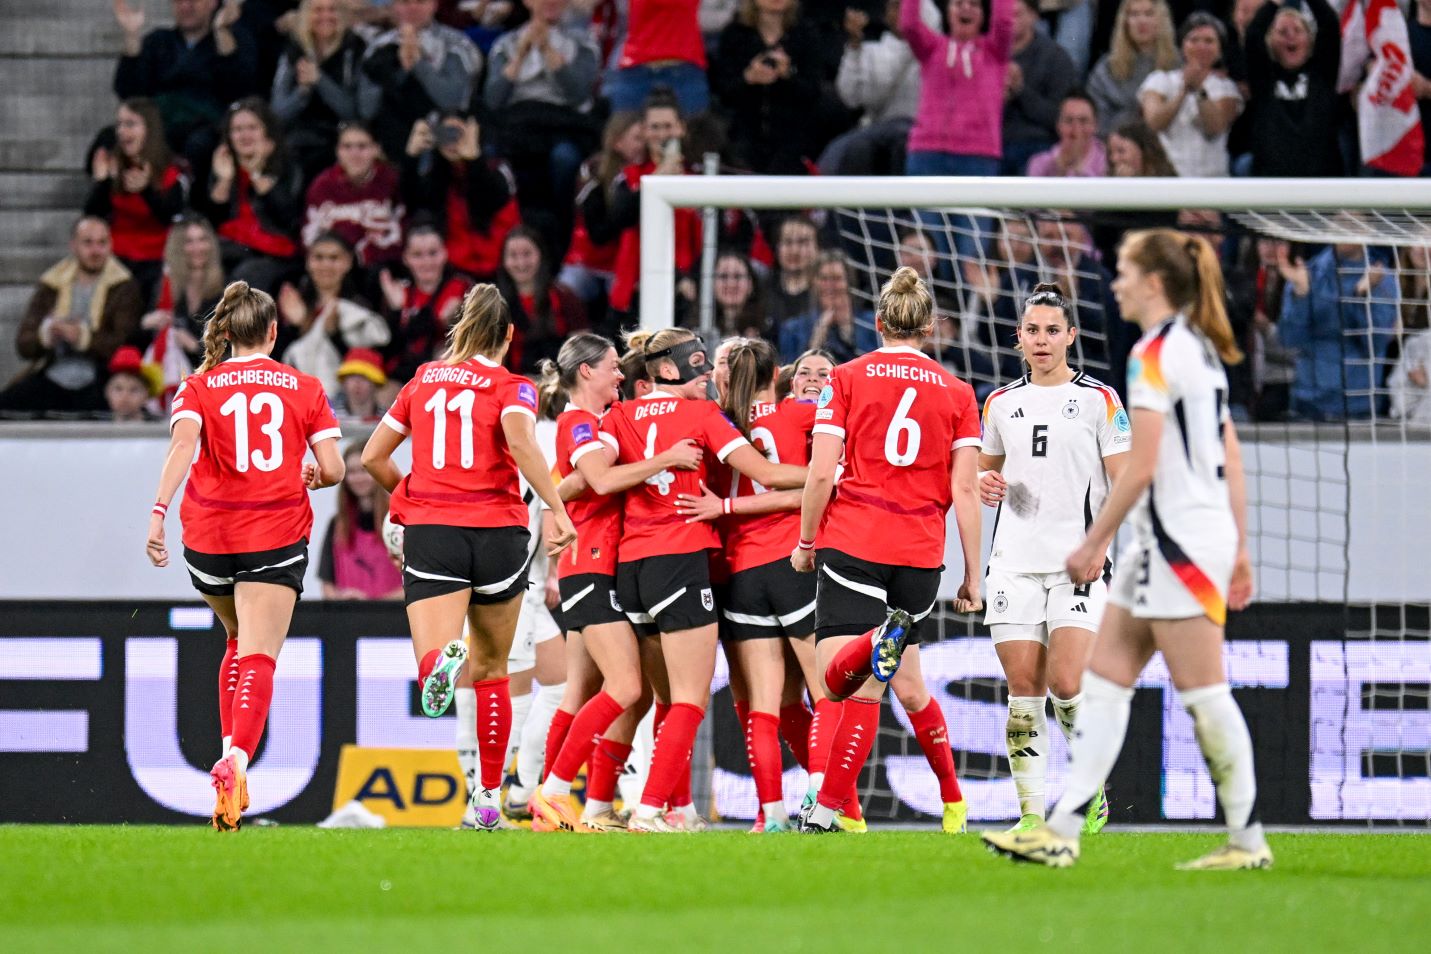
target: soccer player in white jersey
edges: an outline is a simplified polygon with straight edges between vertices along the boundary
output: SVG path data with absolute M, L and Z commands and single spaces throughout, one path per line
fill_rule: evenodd
M 1125 319 L 1138 322 L 1144 333 L 1132 352 L 1129 369 L 1129 404 L 1132 409 L 1132 443 L 1125 469 L 1082 544 L 1067 558 L 1068 573 L 1081 583 L 1130 511 L 1136 540 L 1131 554 L 1121 561 L 1083 685 L 1084 700 L 1071 748 L 1069 776 L 1063 794 L 1048 820 L 1027 830 L 984 834 L 992 849 L 1017 859 L 1065 868 L 1077 861 L 1083 815 L 1112 769 L 1124 741 L 1135 681 L 1155 651 L 1161 651 L 1183 705 L 1189 711 L 1229 829 L 1229 842 L 1180 868 L 1199 870 L 1268 868 L 1273 862 L 1256 810 L 1256 784 L 1250 735 L 1226 680 L 1223 660 L 1225 612 L 1248 604 L 1254 584 L 1246 544 L 1246 495 L 1240 448 L 1226 405 L 1227 381 L 1222 363 L 1241 360 L 1225 312 L 1224 287 L 1215 252 L 1205 240 L 1167 229 L 1132 232 L 1122 245 L 1113 289 Z
M 1056 720 L 1069 741 L 1081 699 L 1080 684 L 1106 600 L 1111 567 L 1104 549 L 1087 569 L 1090 581 L 1075 583 L 1064 568 L 1064 558 L 1080 541 L 1122 470 L 1131 439 L 1129 419 L 1115 390 L 1068 365 L 1068 350 L 1078 336 L 1072 306 L 1057 284 L 1041 283 L 1026 300 L 1017 333 L 1018 345 L 1030 369 L 1022 378 L 992 393 L 985 401 L 979 462 L 981 498 L 986 505 L 998 507 L 985 591 L 986 619 L 1009 689 L 1006 747 L 1020 807 L 1020 828 L 1029 828 L 1044 817 L 1046 764 L 1049 750 L 1045 695 L 1051 693 Z M 1101 787 L 1088 813 L 1084 833 L 1096 833 L 1107 822 L 1108 804 Z

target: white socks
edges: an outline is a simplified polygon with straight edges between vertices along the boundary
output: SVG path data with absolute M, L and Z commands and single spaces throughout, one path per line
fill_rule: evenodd
M 530 796 L 540 782 L 545 753 L 546 736 L 553 716 L 560 704 L 564 689 L 564 683 L 551 686 L 542 686 L 531 694 L 530 709 L 521 733 L 517 757 L 517 786 L 521 795 Z M 514 800 L 509 792 L 509 800 Z
M 768 803 L 763 803 L 761 807 L 767 822 L 772 821 L 788 821 L 789 817 L 788 812 L 783 801 L 775 801 Z
M 572 783 L 558 778 L 554 772 L 548 772 L 546 778 L 542 783 L 541 790 L 544 795 L 549 798 L 567 795 L 571 793 Z
M 1054 695 L 1050 695 L 1055 715 L 1066 742 L 1072 742 L 1076 718 L 1084 697 L 1082 691 L 1067 699 L 1062 699 Z
M 1248 851 L 1259 850 L 1265 843 L 1262 826 L 1256 820 L 1256 784 L 1250 735 L 1243 717 L 1226 683 L 1219 683 L 1181 693 L 1182 704 L 1193 718 L 1197 740 L 1216 789 L 1233 844 Z
M 456 720 L 455 735 L 455 745 L 460 768 L 466 780 L 468 791 L 473 792 L 477 787 L 479 762 L 478 741 L 476 733 L 476 701 L 475 690 L 471 684 L 459 686 L 454 693 L 453 705 Z
M 1006 725 L 1006 750 L 1018 797 L 1021 815 L 1033 814 L 1043 818 L 1045 810 L 1044 788 L 1048 747 L 1045 701 L 1043 697 L 1010 696 L 1008 700 L 1009 713 Z
M 513 756 L 520 746 L 523 731 L 531 710 L 536 692 L 532 689 L 520 696 L 511 697 L 511 707 L 512 717 L 508 748 L 504 760 L 504 767 L 510 765 Z
M 1064 838 L 1075 838 L 1079 835 L 1089 803 L 1103 785 L 1116 762 L 1125 738 L 1134 691 L 1088 671 L 1083 676 L 1082 704 L 1079 708 L 1077 728 L 1070 742 L 1070 768 L 1065 790 L 1049 820 L 1049 826 Z

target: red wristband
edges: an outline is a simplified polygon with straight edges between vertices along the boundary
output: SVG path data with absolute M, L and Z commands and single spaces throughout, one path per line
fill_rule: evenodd
M 156 501 L 152 509 L 152 512 L 156 513 L 163 517 L 167 515 L 168 506 L 160 502 Z
M 802 539 L 798 540 L 798 548 L 804 550 L 812 550 L 815 548 L 815 544 L 813 540 L 809 541 Z

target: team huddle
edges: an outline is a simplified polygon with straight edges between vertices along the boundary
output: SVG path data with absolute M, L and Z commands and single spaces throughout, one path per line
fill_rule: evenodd
M 722 647 L 760 805 L 757 833 L 865 831 L 857 781 L 872 749 L 886 686 L 899 698 L 939 786 L 945 832 L 963 832 L 967 816 L 943 713 L 920 674 L 919 642 L 938 599 L 951 509 L 964 568 L 953 609 L 984 613 L 1009 685 L 1006 745 L 1022 817 L 1011 830 L 983 835 L 991 850 L 1021 860 L 1066 867 L 1109 818 L 1103 787 L 1124 741 L 1134 683 L 1154 651 L 1161 651 L 1195 727 L 1229 827 L 1229 843 L 1186 866 L 1206 869 L 1267 868 L 1273 860 L 1257 819 L 1250 736 L 1226 682 L 1221 653 L 1226 612 L 1251 600 L 1240 449 L 1227 417 L 1224 361 L 1236 361 L 1215 255 L 1204 240 L 1164 229 L 1132 233 L 1121 248 L 1114 290 L 1124 315 L 1144 329 L 1129 366 L 1129 414 L 1113 389 L 1067 364 L 1078 331 L 1072 305 L 1055 285 L 1039 285 L 1025 302 L 1017 334 L 1028 372 L 978 405 L 972 389 L 920 350 L 935 321 L 932 295 L 912 268 L 900 268 L 882 288 L 875 322 L 883 347 L 839 366 L 816 350 L 783 370 L 767 342 L 731 338 L 710 355 L 697 335 L 680 328 L 628 336 L 624 350 L 594 333 L 571 336 L 537 384 L 502 367 L 513 325 L 494 286 L 476 285 L 451 327 L 445 355 L 418 368 L 363 449 L 362 465 L 391 495 L 389 544 L 399 549 L 423 712 L 438 717 L 456 700 L 472 798 L 464 825 L 490 831 L 529 815 L 534 831 L 663 833 L 704 829 L 691 798 L 691 754 Z M 307 493 L 343 480 L 338 428 L 317 381 L 271 360 L 277 313 L 269 296 L 234 282 L 205 328 L 205 362 L 175 398 L 171 440 L 149 529 L 148 557 L 165 566 L 164 515 L 187 472 L 182 511 L 185 565 L 229 635 L 218 687 L 224 751 L 212 771 L 215 828 L 238 830 L 248 802 L 247 774 L 272 698 L 274 665 L 302 585 L 312 520 Z M 501 792 L 514 730 L 508 670 L 514 642 L 549 605 L 570 669 L 591 674 L 569 684 L 547 731 L 538 782 L 504 805 Z M 643 789 L 629 812 L 615 810 L 614 787 L 641 721 L 654 705 L 655 738 Z M 1047 695 L 1072 756 L 1064 793 L 1046 812 Z M 811 781 L 798 820 L 789 818 L 782 794 L 782 738 Z M 996 506 L 992 554 L 981 562 L 982 506 Z M 1109 551 L 1126 516 L 1133 534 L 1114 568 Z M 556 422 L 545 455 L 536 434 L 541 418 Z M 556 585 L 527 594 L 534 566 Z M 404 475 L 392 457 L 409 440 L 412 466 Z M 571 790 L 584 765 L 589 779 L 584 805 Z

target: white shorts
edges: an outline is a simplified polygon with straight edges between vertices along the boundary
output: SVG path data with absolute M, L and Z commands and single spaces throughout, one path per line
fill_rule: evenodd
M 512 647 L 508 660 L 508 672 L 519 672 L 534 668 L 536 663 L 536 645 L 561 635 L 561 631 L 545 604 L 545 590 L 542 586 L 534 585 L 527 590 L 522 600 Z
M 1205 615 L 1221 626 L 1226 621 L 1226 598 L 1236 554 L 1236 543 L 1232 542 L 1224 545 L 1204 546 L 1194 553 L 1187 553 L 1173 544 L 1172 560 L 1159 546 L 1137 543 L 1123 556 L 1115 573 L 1110 592 L 1111 603 L 1127 610 L 1136 618 L 1163 619 L 1186 619 Z
M 1096 633 L 1108 598 L 1108 585 L 1101 579 L 1082 586 L 1073 585 L 1067 573 L 1025 574 L 990 569 L 986 578 L 986 623 L 990 628 L 994 644 L 1014 640 L 1031 640 L 1047 645 L 1049 632 L 1071 626 Z

